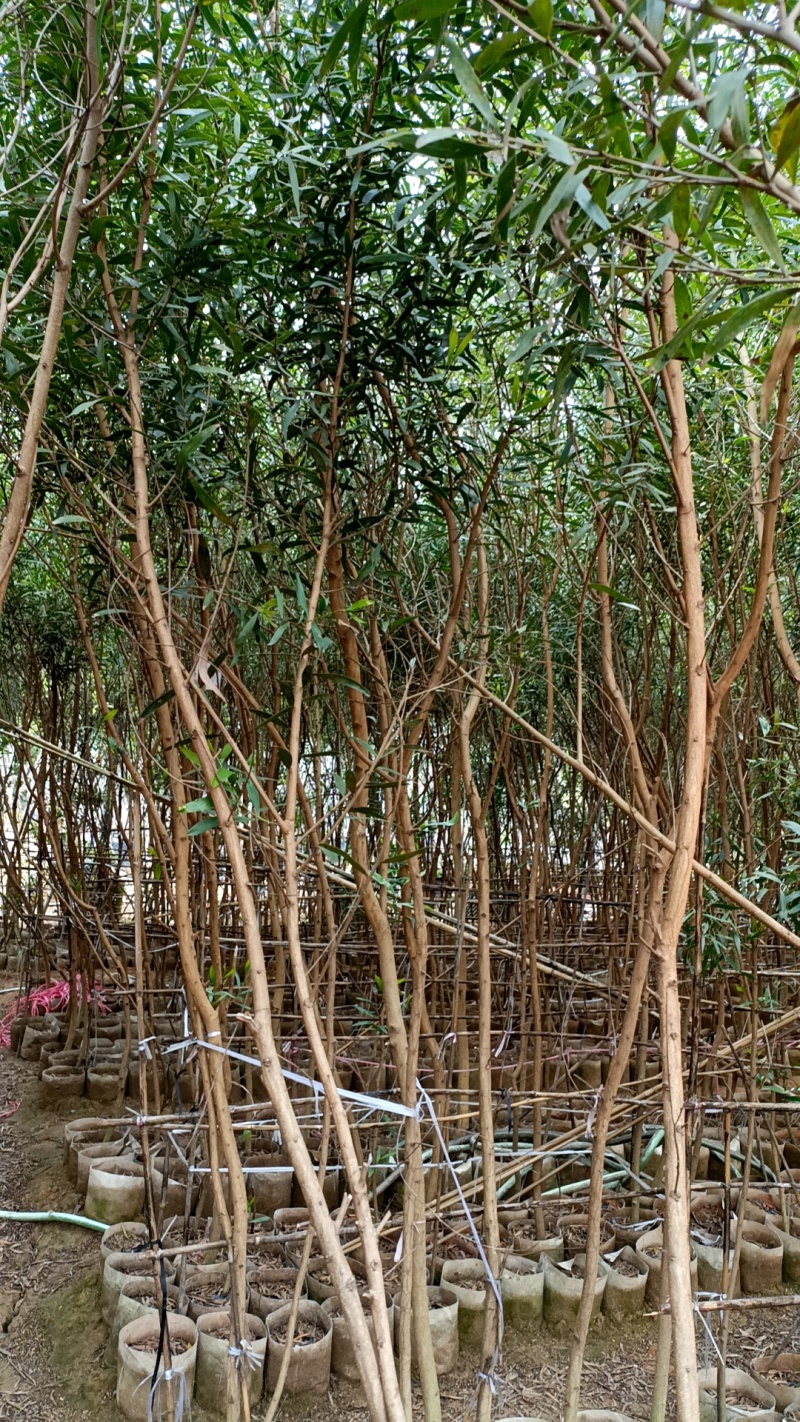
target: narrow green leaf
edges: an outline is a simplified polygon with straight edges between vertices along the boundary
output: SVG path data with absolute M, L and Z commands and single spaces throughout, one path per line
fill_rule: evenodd
M 497 131 L 498 122 L 485 91 L 469 61 L 455 40 L 448 35 L 446 43 L 454 73 L 463 92 L 470 103 L 492 130 Z
M 218 817 L 214 814 L 204 818 L 190 827 L 187 832 L 189 837 L 194 837 L 202 834 L 210 830 L 218 828 L 219 824 Z
M 354 29 L 360 25 L 362 32 L 368 6 L 369 0 L 361 0 L 360 4 L 346 18 L 336 31 L 330 41 L 320 66 L 318 77 L 322 79 L 331 71 Z
M 440 17 L 447 14 L 454 4 L 454 0 L 403 0 L 394 6 L 392 13 L 394 19 L 400 21 L 415 20 L 424 21 Z
M 543 205 L 538 214 L 534 225 L 533 236 L 538 236 L 551 215 L 562 208 L 567 208 L 571 205 L 577 189 L 581 183 L 583 175 L 578 173 L 573 167 L 560 178 Z
M 681 126 L 686 110 L 682 108 L 671 110 L 660 123 L 658 134 L 660 144 L 667 159 L 672 162 L 676 152 L 678 132 Z
M 532 28 L 545 39 L 550 39 L 552 32 L 554 14 L 552 0 L 532 0 L 529 10 Z
M 166 704 L 173 699 L 175 694 L 173 690 L 168 690 L 160 696 L 146 705 L 142 713 L 142 720 L 146 719 L 162 706 Z
M 216 433 L 216 425 L 209 424 L 197 431 L 187 439 L 178 451 L 175 460 L 176 468 L 179 472 L 187 467 L 192 457 L 199 449 L 205 443 Z
M 300 189 L 296 167 L 291 155 L 287 154 L 286 159 L 291 189 L 298 218 L 302 217 L 300 202 Z
M 357 79 L 359 58 L 368 14 L 369 0 L 362 0 L 354 13 L 353 22 L 348 37 L 348 67 L 351 84 L 355 85 Z
M 775 165 L 778 170 L 784 166 L 800 147 L 800 103 L 796 103 L 782 123 L 779 119 L 780 129 Z
M 501 238 L 505 241 L 508 231 L 510 210 L 514 195 L 516 175 L 516 154 L 512 154 L 501 170 L 498 176 L 496 199 L 496 219 Z
M 213 810 L 213 800 L 207 795 L 187 802 L 182 807 L 183 813 L 207 813 Z
M 741 188 L 739 194 L 745 216 L 756 238 L 766 255 L 783 270 L 785 265 L 782 253 L 773 226 L 757 192 L 748 188 Z
M 757 317 L 763 314 L 779 301 L 791 293 L 785 289 L 775 292 L 769 292 L 762 296 L 740 305 L 723 323 L 706 347 L 704 358 L 706 360 L 723 350 L 730 342 L 738 334 Z
M 680 183 L 672 190 L 672 223 L 677 236 L 681 239 L 685 236 L 689 229 L 691 218 L 691 191 L 688 183 Z

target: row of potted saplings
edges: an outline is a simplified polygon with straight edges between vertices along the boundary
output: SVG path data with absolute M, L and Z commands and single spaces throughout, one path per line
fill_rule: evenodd
M 111 1102 L 118 1096 L 123 1060 L 124 1025 L 119 1015 L 110 1013 L 98 1017 L 91 1025 L 91 1035 L 78 1033 L 74 1044 L 67 1049 L 64 1045 L 68 1030 L 68 1014 L 61 1012 L 42 1015 L 19 1014 L 12 1023 L 10 1046 L 21 1058 L 38 1064 L 43 1097 L 49 1105 L 84 1095 L 97 1102 Z M 139 1062 L 138 1039 L 133 1031 L 124 1091 L 137 1100 L 139 1093 Z M 178 1028 L 171 1018 L 165 1015 L 154 1018 L 154 1030 L 162 1047 L 179 1039 Z M 159 1067 L 160 1083 L 164 1085 L 163 1069 Z M 151 1061 L 150 1070 L 156 1069 Z
M 289 1395 L 325 1393 L 331 1374 L 356 1384 L 359 1376 L 355 1353 L 324 1256 L 310 1256 L 295 1327 L 288 1338 L 291 1308 L 308 1221 L 305 1209 L 276 1211 L 274 1238 L 255 1236 L 248 1262 L 247 1331 L 245 1359 L 252 1403 L 257 1403 L 263 1386 L 273 1391 L 287 1347 L 291 1352 L 284 1386 Z M 110 1330 L 106 1361 L 117 1366 L 117 1401 L 126 1418 L 146 1418 L 146 1390 L 140 1385 L 153 1374 L 159 1337 L 158 1296 L 146 1226 L 138 1220 L 111 1225 L 103 1236 L 102 1315 Z M 228 1263 L 212 1263 L 216 1246 L 208 1241 L 191 1254 L 181 1253 L 166 1258 L 168 1324 L 174 1367 L 185 1374 L 185 1386 L 208 1411 L 224 1416 L 226 1389 L 226 1359 L 230 1341 L 230 1277 Z M 583 1286 L 583 1254 L 555 1263 L 548 1254 L 537 1260 L 506 1253 L 499 1282 L 506 1329 L 528 1329 L 543 1320 L 550 1325 L 573 1320 Z M 444 1259 L 434 1273 L 439 1282 L 428 1287 L 429 1316 L 436 1369 L 441 1375 L 454 1370 L 461 1349 L 480 1346 L 488 1279 L 481 1259 Z M 642 1308 L 649 1270 L 626 1245 L 613 1261 L 601 1260 L 595 1292 L 595 1313 L 602 1307 L 619 1321 Z M 393 1253 L 387 1258 L 387 1305 L 393 1322 L 400 1304 L 398 1266 Z M 352 1257 L 353 1272 L 364 1281 L 361 1299 L 368 1319 L 371 1307 L 362 1263 Z M 359 1244 L 354 1230 L 344 1226 L 345 1243 Z

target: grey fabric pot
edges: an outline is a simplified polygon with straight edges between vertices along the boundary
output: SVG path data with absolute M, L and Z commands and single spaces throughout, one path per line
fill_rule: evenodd
M 543 1315 L 546 1322 L 552 1324 L 562 1322 L 573 1323 L 577 1315 L 583 1288 L 583 1277 L 576 1277 L 569 1269 L 544 1258 L 544 1292 Z M 598 1264 L 598 1275 L 595 1285 L 591 1319 L 595 1320 L 600 1310 L 609 1271 L 607 1264 L 601 1259 Z M 571 1263 L 573 1268 L 580 1266 L 584 1256 L 578 1255 Z
M 103 1261 L 112 1253 L 129 1253 L 140 1248 L 149 1239 L 149 1229 L 145 1223 L 138 1221 L 122 1221 L 108 1227 L 101 1237 L 101 1257 Z
M 113 1159 L 96 1161 L 90 1166 L 85 1206 L 87 1216 L 112 1225 L 137 1218 L 143 1211 L 145 1194 L 144 1165 L 121 1156 Z
M 121 1137 L 111 1141 L 95 1141 L 88 1144 L 81 1144 L 78 1148 L 76 1175 L 76 1185 L 79 1193 L 85 1195 L 88 1188 L 89 1173 L 92 1165 L 96 1162 L 120 1158 L 124 1154 L 127 1159 L 133 1159 L 133 1147 Z
M 648 1277 L 648 1267 L 631 1246 L 625 1246 L 615 1258 L 605 1261 L 610 1265 L 602 1306 L 607 1317 L 613 1321 L 619 1321 L 640 1314 L 643 1309 Z
M 458 1324 L 459 1302 L 455 1293 L 447 1284 L 436 1287 L 430 1285 L 427 1290 L 429 1305 L 429 1320 L 435 1367 L 438 1375 L 447 1374 L 455 1368 L 459 1353 L 459 1331 Z M 393 1300 L 394 1314 L 395 1344 L 397 1347 L 397 1324 L 400 1307 L 400 1297 L 398 1293 Z M 416 1346 L 412 1326 L 412 1363 L 416 1364 Z
M 274 1269 L 266 1268 L 253 1270 L 247 1275 L 250 1292 L 250 1309 L 258 1317 L 265 1319 L 273 1312 L 289 1303 L 293 1295 L 298 1273 L 296 1268 L 283 1267 Z M 307 1299 L 307 1282 L 304 1282 L 301 1298 Z
M 150 1381 L 155 1370 L 159 1333 L 158 1316 L 146 1314 L 129 1323 L 119 1332 L 116 1399 L 118 1407 L 128 1422 L 147 1422 Z M 180 1401 L 189 1402 L 193 1394 L 197 1351 L 197 1330 L 195 1324 L 181 1315 L 167 1315 L 167 1325 L 171 1343 L 185 1345 L 186 1351 L 173 1352 L 171 1394 L 176 1413 Z M 159 1376 L 166 1370 L 162 1357 Z M 160 1388 L 167 1386 L 162 1382 Z
M 741 1237 L 740 1269 L 742 1292 L 746 1295 L 763 1295 L 777 1292 L 781 1286 L 783 1271 L 783 1243 L 777 1230 L 770 1225 L 745 1220 L 737 1227 Z
M 331 1366 L 333 1374 L 354 1383 L 360 1383 L 360 1374 L 357 1361 L 355 1347 L 351 1338 L 349 1325 L 341 1312 L 338 1298 L 331 1296 L 322 1305 L 323 1310 L 332 1319 L 332 1339 Z M 375 1342 L 375 1332 L 371 1314 L 371 1303 L 362 1296 L 361 1301 L 370 1338 Z
M 195 1266 L 187 1270 L 184 1281 L 184 1290 L 189 1317 L 196 1322 L 207 1313 L 216 1313 L 225 1309 L 228 1304 L 230 1293 L 230 1267 L 226 1264 Z
M 47 1066 L 42 1073 L 41 1082 L 42 1097 L 47 1102 L 57 1102 L 82 1095 L 84 1088 L 84 1073 L 82 1068 L 76 1065 L 59 1064 Z
M 319 1305 L 310 1301 L 300 1302 L 295 1329 L 295 1338 L 301 1338 L 304 1323 L 322 1331 L 322 1336 L 307 1343 L 297 1341 L 287 1342 L 275 1337 L 276 1332 L 288 1323 L 292 1305 L 286 1305 L 270 1313 L 266 1321 L 268 1335 L 266 1373 L 266 1387 L 268 1392 L 274 1392 L 286 1349 L 290 1347 L 290 1358 L 284 1386 L 285 1393 L 289 1396 L 326 1394 L 328 1387 L 331 1368 L 332 1336 L 332 1320 Z
M 142 1277 L 129 1278 L 123 1285 L 117 1301 L 117 1305 L 111 1325 L 105 1355 L 105 1362 L 108 1367 L 115 1367 L 118 1353 L 118 1341 L 121 1330 L 129 1322 L 148 1313 L 158 1317 L 154 1277 Z M 179 1312 L 179 1291 L 175 1285 L 167 1283 L 168 1309 L 172 1312 Z
M 197 1322 L 198 1338 L 195 1392 L 197 1403 L 214 1415 L 224 1417 L 226 1408 L 228 1355 L 230 1344 L 230 1313 L 226 1310 L 204 1314 Z M 257 1406 L 262 1393 L 267 1339 L 266 1326 L 260 1318 L 246 1314 L 247 1335 L 246 1347 L 238 1363 L 245 1370 L 251 1409 Z
M 777 1409 L 783 1413 L 788 1408 L 800 1403 L 800 1353 L 780 1353 L 756 1358 L 748 1365 L 756 1383 L 774 1397 Z M 788 1375 L 793 1381 L 781 1381 L 773 1380 L 775 1374 Z
M 509 1255 L 506 1259 L 500 1281 L 500 1286 L 506 1324 L 512 1328 L 523 1328 L 532 1326 L 541 1320 L 543 1311 L 544 1275 L 542 1262 L 536 1260 Z
M 795 1284 L 800 1283 L 800 1219 L 790 1215 L 788 1222 L 789 1230 L 785 1231 L 778 1223 L 773 1226 L 781 1239 L 783 1246 L 783 1262 L 782 1269 L 784 1282 Z
M 726 1422 L 761 1422 L 778 1422 L 773 1396 L 757 1383 L 744 1371 L 728 1368 L 725 1373 L 726 1392 L 733 1391 L 746 1395 L 752 1402 L 745 1410 L 726 1403 L 725 1412 Z M 717 1378 L 716 1367 L 698 1370 L 699 1402 L 700 1422 L 717 1422 Z
M 154 1259 L 150 1252 L 141 1254 L 125 1253 L 110 1254 L 104 1262 L 101 1289 L 101 1314 L 107 1326 L 111 1326 L 120 1293 L 124 1284 L 134 1277 L 153 1278 Z M 164 1265 L 168 1281 L 171 1282 L 174 1275 L 174 1267 L 170 1260 L 165 1260 Z
M 455 1261 L 447 1260 L 442 1264 L 441 1279 L 442 1286 L 451 1289 L 458 1301 L 458 1331 L 460 1345 L 467 1347 L 479 1347 L 482 1340 L 488 1282 L 485 1267 L 481 1259 Z

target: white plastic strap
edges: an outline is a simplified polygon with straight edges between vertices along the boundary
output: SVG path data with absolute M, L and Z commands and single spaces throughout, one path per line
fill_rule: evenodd
M 407 1118 L 421 1119 L 421 1102 L 414 1107 L 409 1107 L 389 1099 L 356 1092 L 343 1088 L 337 1088 L 338 1094 L 342 1099 L 354 1102 L 372 1111 L 386 1112 Z M 260 1069 L 262 1063 L 258 1059 L 215 1044 L 209 1041 L 197 1040 L 196 1045 Z M 308 1088 L 315 1093 L 315 1099 L 326 1094 L 323 1083 L 281 1067 L 283 1077 Z M 175 1051 L 189 1044 L 185 1042 L 166 1048 L 167 1052 Z

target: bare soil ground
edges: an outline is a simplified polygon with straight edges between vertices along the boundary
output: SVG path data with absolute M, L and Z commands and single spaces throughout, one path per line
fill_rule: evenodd
M 99 1235 L 77 1227 L 0 1221 L 0 1419 L 4 1422 L 112 1422 L 118 1415 L 114 1402 L 115 1373 L 103 1364 L 106 1335 L 99 1313 Z M 63 1166 L 63 1124 L 68 1115 L 91 1114 L 91 1104 L 85 1101 L 55 1110 L 41 1103 L 36 1067 L 0 1050 L 0 1208 L 79 1211 L 81 1204 Z M 588 1408 L 609 1408 L 642 1422 L 648 1420 L 654 1367 L 657 1321 L 648 1316 L 615 1328 L 601 1315 L 592 1330 L 584 1373 L 582 1404 Z M 508 1333 L 502 1367 L 502 1390 L 497 1417 L 528 1414 L 555 1422 L 560 1417 L 570 1333 L 563 1327 L 538 1331 L 525 1338 Z M 729 1364 L 742 1367 L 759 1354 L 800 1351 L 800 1313 L 794 1308 L 742 1311 L 731 1325 Z M 296 1422 L 322 1422 L 335 1414 L 341 1422 L 366 1422 L 368 1415 L 354 1390 L 334 1379 L 328 1397 L 311 1408 L 285 1404 L 280 1413 Z M 455 1372 L 441 1379 L 444 1422 L 471 1417 L 477 1358 L 464 1354 Z M 699 1362 L 712 1366 L 716 1357 L 698 1324 Z M 202 1412 L 193 1405 L 194 1422 L 207 1422 Z M 3 1117 L 10 1103 L 21 1102 L 18 1111 Z

